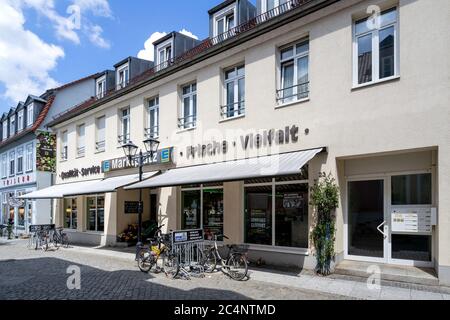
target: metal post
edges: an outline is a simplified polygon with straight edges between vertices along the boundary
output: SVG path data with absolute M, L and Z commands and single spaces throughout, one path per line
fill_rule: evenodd
M 137 245 L 138 247 L 142 245 L 142 217 L 143 213 L 142 194 L 142 189 L 139 189 L 139 202 L 138 223 L 138 243 Z M 143 156 L 142 149 L 139 153 L 139 182 L 142 182 L 143 178 Z

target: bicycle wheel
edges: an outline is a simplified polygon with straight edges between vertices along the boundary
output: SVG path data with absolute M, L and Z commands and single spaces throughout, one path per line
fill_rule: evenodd
M 165 274 L 168 278 L 173 279 L 177 277 L 180 270 L 179 262 L 177 256 L 176 256 L 172 254 L 167 254 L 169 255 L 164 255 L 163 260 L 163 270 Z
M 61 242 L 61 243 L 64 248 L 68 248 L 69 246 L 69 240 L 68 235 L 64 233 L 63 235 L 62 233 L 61 239 L 62 237 Z
M 200 260 L 200 265 L 204 268 L 204 272 L 207 273 L 212 273 L 216 270 L 217 264 L 217 258 L 215 253 L 214 250 L 208 249 L 203 252 L 203 256 Z
M 55 232 L 52 237 L 52 242 L 55 248 L 58 248 L 60 244 L 60 240 L 57 234 Z
M 138 254 L 138 266 L 141 271 L 146 273 L 150 271 L 154 264 L 154 260 L 153 253 L 147 249 L 141 249 Z
M 227 266 L 228 275 L 234 280 L 240 281 L 244 279 L 247 275 L 248 271 L 248 266 L 246 258 L 243 254 L 237 253 L 233 253 L 228 260 L 226 264 Z
M 48 237 L 46 236 L 43 240 L 42 238 L 41 244 L 41 248 L 43 251 L 47 251 L 48 249 Z

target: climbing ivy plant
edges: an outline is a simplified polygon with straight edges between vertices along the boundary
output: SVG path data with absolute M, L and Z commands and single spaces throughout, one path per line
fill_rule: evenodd
M 331 264 L 335 257 L 335 209 L 338 208 L 339 202 L 339 189 L 336 184 L 335 180 L 331 174 L 321 173 L 311 188 L 310 203 L 314 208 L 315 225 L 311 234 L 312 241 L 315 248 L 316 262 L 316 273 L 323 275 L 329 275 L 331 272 Z

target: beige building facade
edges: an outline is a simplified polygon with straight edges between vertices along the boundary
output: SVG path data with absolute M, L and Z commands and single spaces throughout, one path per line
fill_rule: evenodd
M 223 233 L 231 239 L 225 242 L 248 244 L 250 258 L 268 263 L 313 268 L 315 260 L 309 234 L 314 222 L 314 211 L 308 203 L 308 191 L 322 172 L 333 174 L 340 189 L 340 204 L 336 212 L 337 229 L 336 242 L 337 264 L 345 259 L 435 268 L 442 283 L 450 284 L 450 134 L 449 125 L 450 77 L 449 2 L 421 0 L 346 0 L 342 1 L 310 1 L 299 8 L 263 22 L 245 39 L 245 32 L 216 45 L 224 47 L 179 69 L 169 67 L 152 76 L 150 81 L 110 98 L 103 98 L 87 109 L 75 109 L 70 117 L 56 119 L 52 126 L 58 137 L 57 185 L 67 186 L 76 183 L 128 177 L 112 191 L 68 196 L 63 192 L 54 202 L 55 222 L 67 228 L 73 241 L 104 245 L 116 245 L 118 235 L 137 220 L 137 216 L 125 213 L 125 202 L 138 200 L 139 190 L 131 189 L 136 180 L 137 168 L 120 169 L 119 163 L 108 160 L 124 158 L 120 136 L 129 134 L 129 139 L 144 149 L 142 141 L 151 135 L 160 141 L 159 150 L 170 154 L 159 155 L 157 163 L 143 167 L 149 181 L 179 169 L 245 160 L 247 166 L 270 157 L 281 172 L 285 163 L 279 155 L 300 155 L 309 150 L 318 150 L 305 166 L 298 167 L 298 174 L 279 175 L 261 174 L 237 180 L 213 181 L 193 173 L 190 184 L 143 188 L 144 220 L 155 219 L 166 231 L 202 227 L 207 235 Z M 98 142 L 104 142 L 104 148 L 98 148 Z

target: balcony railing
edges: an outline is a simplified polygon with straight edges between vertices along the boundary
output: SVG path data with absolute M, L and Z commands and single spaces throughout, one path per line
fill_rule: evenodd
M 125 134 L 127 135 L 119 135 L 118 138 L 118 142 L 119 146 L 121 146 L 129 142 L 130 142 L 130 134 Z
M 184 129 L 193 128 L 196 126 L 196 115 L 189 115 L 185 117 L 178 118 L 178 126 L 180 129 Z
M 77 150 L 77 156 L 80 157 L 84 157 L 85 155 L 85 148 L 83 145 L 82 147 L 78 147 Z
M 96 150 L 97 152 L 101 152 L 105 151 L 105 146 L 106 144 L 104 140 L 102 141 L 100 141 L 96 142 Z
M 96 99 L 101 99 L 106 95 L 106 91 L 100 91 L 102 92 L 98 92 L 96 95 Z
M 147 128 L 143 129 L 145 130 L 144 134 L 146 139 L 151 139 L 158 138 L 159 136 L 159 126 L 155 126 L 151 128 Z
M 276 98 L 278 103 L 281 104 L 295 101 L 305 99 L 309 97 L 309 80 L 308 82 L 304 82 L 296 85 L 287 87 L 279 90 L 277 90 L 277 96 Z
M 128 80 L 120 82 L 116 85 L 116 90 L 119 90 L 124 88 L 131 82 Z
M 241 101 L 239 102 L 233 103 L 222 106 L 220 106 L 220 110 L 222 118 L 226 118 L 225 119 L 234 117 L 245 114 L 245 101 Z

